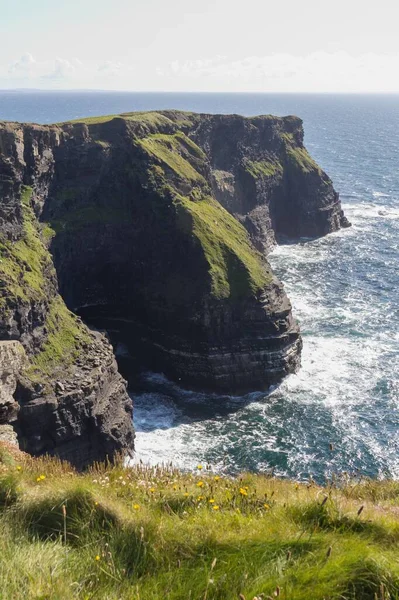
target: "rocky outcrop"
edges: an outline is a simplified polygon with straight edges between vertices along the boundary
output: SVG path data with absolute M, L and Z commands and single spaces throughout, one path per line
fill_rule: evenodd
M 38 455 L 45 453 L 57 455 L 75 465 L 82 466 L 114 457 L 116 451 L 133 451 L 132 408 L 131 401 L 126 392 L 126 383 L 119 374 L 112 347 L 100 332 L 92 332 L 73 364 L 73 369 L 51 373 L 51 385 L 46 389 L 45 380 L 36 373 L 34 378 L 28 370 L 20 374 L 17 390 L 15 396 L 20 405 L 16 430 L 20 441 L 21 448 L 31 454 Z
M 19 406 L 14 396 L 17 385 L 17 380 L 26 359 L 24 348 L 18 341 L 0 341 L 0 440 L 16 442 L 16 436 L 12 424 L 16 422 L 18 414 Z
M 69 312 L 58 293 L 57 275 L 47 245 L 52 232 L 36 219 L 43 207 L 54 172 L 54 148 L 58 146 L 60 133 L 44 128 L 6 124 L 0 130 L 0 288 L 0 381 L 0 437 L 13 441 L 17 437 L 21 447 L 32 454 L 48 453 L 57 455 L 80 467 L 133 448 L 132 404 L 126 390 L 126 383 L 118 372 L 111 346 L 102 334 L 90 331 L 82 321 Z
M 282 284 L 273 276 L 265 255 L 278 239 L 323 235 L 345 224 L 337 194 L 327 176 L 315 165 L 303 146 L 302 123 L 296 118 L 217 116 L 167 111 L 106 117 L 56 126 L 0 124 L 0 273 L 2 296 L 0 303 L 0 340 L 19 340 L 27 351 L 27 363 L 20 373 L 14 397 L 19 406 L 16 424 L 21 446 L 36 455 L 48 451 L 82 465 L 133 445 L 131 405 L 108 342 L 103 335 L 91 331 L 71 310 L 107 330 L 113 343 L 123 342 L 141 367 L 159 370 L 189 386 L 234 392 L 265 388 L 299 367 L 301 338 Z
M 204 149 L 210 161 L 213 192 L 218 201 L 246 227 L 255 246 L 262 252 L 268 252 L 276 243 L 294 239 L 320 237 L 349 224 L 343 214 L 338 196 L 329 177 L 312 159 L 303 144 L 303 122 L 295 116 L 281 117 L 261 116 L 248 119 L 232 115 L 205 115 L 193 128 L 189 135 Z

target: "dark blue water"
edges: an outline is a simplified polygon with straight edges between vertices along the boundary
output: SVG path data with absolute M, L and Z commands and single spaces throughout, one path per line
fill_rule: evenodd
M 174 108 L 204 112 L 255 114 L 296 114 L 304 120 L 306 144 L 313 156 L 332 177 L 353 227 L 316 241 L 277 248 L 269 259 L 285 284 L 301 326 L 304 342 L 302 369 L 268 394 L 254 393 L 243 398 L 222 398 L 183 391 L 156 375 L 147 376 L 147 391 L 135 396 L 135 413 L 137 457 L 151 462 L 172 461 L 190 469 L 200 462 L 209 461 L 215 468 L 232 472 L 246 469 L 260 471 L 274 467 L 278 474 L 302 478 L 312 474 L 320 479 L 332 472 L 358 470 L 369 475 L 399 477 L 399 280 L 398 257 L 399 235 L 399 96 L 340 96 L 318 95 L 71 93 L 0 93 L 0 119 L 49 123 L 86 116 L 147 109 Z

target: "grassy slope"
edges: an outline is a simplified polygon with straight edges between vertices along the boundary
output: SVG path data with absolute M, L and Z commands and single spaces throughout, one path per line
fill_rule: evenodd
M 196 144 L 182 133 L 178 132 L 172 135 L 158 134 L 145 137 L 138 142 L 143 150 L 155 161 L 154 168 L 160 168 L 163 175 L 167 169 L 172 175 L 166 178 L 158 173 L 158 178 L 163 179 L 163 184 L 167 186 L 172 195 L 185 231 L 189 222 L 187 233 L 195 238 L 202 249 L 209 266 L 209 272 L 212 284 L 212 294 L 217 298 L 240 297 L 254 295 L 271 281 L 271 276 L 261 256 L 250 243 L 248 234 L 241 224 L 210 196 L 210 189 L 201 172 L 206 170 L 206 156 Z M 181 185 L 185 186 L 185 195 L 180 193 Z M 184 220 L 183 212 L 190 218 Z M 163 185 L 159 181 L 159 189 Z
M 226 211 L 220 204 L 210 197 L 195 201 L 179 196 L 175 203 L 192 216 L 191 231 L 202 246 L 209 268 L 212 284 L 212 293 L 216 298 L 239 297 L 255 293 L 265 286 L 271 279 L 271 274 L 267 270 L 259 254 L 250 244 L 247 233 L 243 226 Z
M 285 148 L 287 157 L 290 163 L 294 165 L 297 169 L 305 174 L 315 173 L 319 176 L 323 176 L 323 172 L 317 163 L 313 159 L 308 152 L 305 147 L 299 147 L 291 134 L 286 133 L 281 136 L 285 142 Z
M 45 271 L 51 269 L 51 258 L 40 237 L 39 231 L 36 227 L 36 218 L 30 204 L 30 199 L 32 192 L 31 187 L 24 187 L 21 196 L 21 203 L 23 219 L 23 234 L 20 240 L 13 242 L 0 238 L 0 278 L 6 285 L 6 292 L 0 299 L 0 310 L 6 303 L 6 296 L 20 300 L 27 302 L 44 299 L 46 292 Z
M 32 357 L 25 373 L 31 380 L 43 383 L 45 379 L 57 370 L 64 372 L 82 350 L 82 344 L 90 343 L 90 336 L 86 327 L 68 310 L 60 296 L 49 297 L 49 276 L 55 275 L 51 257 L 45 243 L 55 232 L 48 226 L 41 227 L 37 221 L 30 203 L 32 192 L 31 187 L 22 187 L 21 202 L 23 218 L 23 234 L 16 243 L 0 238 L 0 278 L 5 285 L 0 300 L 0 317 L 7 313 L 7 301 L 33 305 L 38 302 L 48 303 L 48 311 L 45 324 L 47 336 L 40 351 Z
M 251 161 L 247 160 L 244 165 L 245 169 L 256 179 L 264 177 L 271 177 L 277 175 L 281 175 L 283 171 L 281 164 L 276 161 L 271 160 Z
M 51 301 L 45 324 L 47 332 L 47 337 L 39 352 L 31 357 L 30 366 L 26 369 L 25 374 L 33 381 L 42 383 L 46 376 L 54 379 L 58 372 L 61 376 L 65 376 L 66 370 L 72 365 L 74 361 L 83 351 L 83 346 L 90 343 L 91 339 L 87 329 L 66 306 L 61 297 L 58 295 Z
M 28 598 L 55 599 L 84 598 L 154 600 L 192 600 L 274 598 L 313 600 L 332 599 L 386 600 L 399 598 L 399 483 L 351 482 L 338 489 L 334 487 L 325 488 L 245 474 L 239 479 L 219 478 L 205 468 L 193 474 L 182 474 L 170 468 L 148 469 L 98 466 L 89 473 L 78 475 L 67 465 L 48 459 L 33 459 L 3 448 L 0 453 L 0 577 L 2 582 L 0 598 Z

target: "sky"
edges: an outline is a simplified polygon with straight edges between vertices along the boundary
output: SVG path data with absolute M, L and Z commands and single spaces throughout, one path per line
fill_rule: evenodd
M 145 91 L 266 92 L 399 92 L 399 2 L 392 0 L 336 0 L 329 2 L 322 0 L 14 0 L 0 0 L 0 89 L 30 88 L 53 89 L 91 89 Z

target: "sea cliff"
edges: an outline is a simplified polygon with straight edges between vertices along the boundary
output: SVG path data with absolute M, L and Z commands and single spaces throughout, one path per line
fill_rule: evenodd
M 269 387 L 300 366 L 301 337 L 283 286 L 273 274 L 266 256 L 276 242 L 323 235 L 348 225 L 330 178 L 314 162 L 303 145 L 302 121 L 295 117 L 204 115 L 174 111 L 163 111 L 102 117 L 49 126 L 0 122 L 0 356 L 8 357 L 2 361 L 4 392 L 0 397 L 0 422 L 5 436 L 17 435 L 21 447 L 34 454 L 55 453 L 80 467 L 133 446 L 132 407 L 108 339 L 103 333 L 90 329 L 80 317 L 107 330 L 114 345 L 123 342 L 139 366 L 160 371 L 187 386 L 235 393 Z

